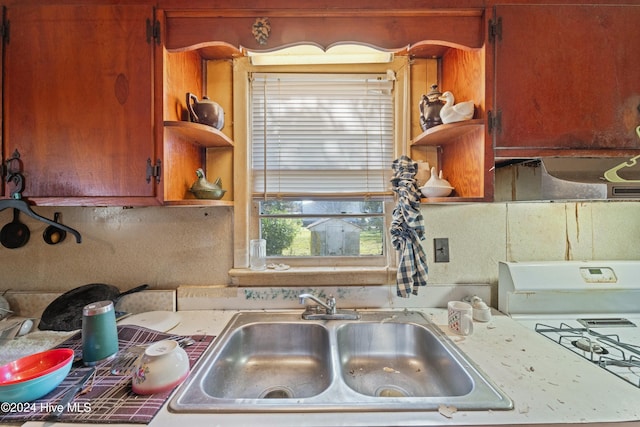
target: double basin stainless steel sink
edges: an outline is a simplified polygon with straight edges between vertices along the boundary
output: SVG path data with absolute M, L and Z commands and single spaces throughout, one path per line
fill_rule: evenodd
M 489 410 L 512 409 L 512 401 L 501 391 L 431 322 L 418 311 L 362 311 L 359 320 L 302 320 L 300 313 L 285 312 L 267 313 L 242 312 L 235 315 L 212 346 L 202 357 L 191 376 L 180 388 L 170 403 L 170 409 L 176 412 L 311 412 L 362 411 L 436 411 L 440 405 L 454 406 L 459 410 Z

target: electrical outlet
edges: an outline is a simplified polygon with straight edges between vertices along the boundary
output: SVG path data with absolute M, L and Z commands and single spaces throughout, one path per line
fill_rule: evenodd
M 434 238 L 434 259 L 436 263 L 441 262 L 449 262 L 449 245 L 448 238 Z

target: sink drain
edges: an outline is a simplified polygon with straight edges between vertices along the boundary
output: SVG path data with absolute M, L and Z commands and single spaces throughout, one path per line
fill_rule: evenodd
M 376 390 L 375 395 L 378 397 L 409 397 L 409 393 L 399 387 L 386 385 L 381 387 Z
M 294 398 L 292 390 L 287 387 L 281 386 L 272 387 L 267 389 L 260 394 L 259 398 L 266 399 L 281 399 Z

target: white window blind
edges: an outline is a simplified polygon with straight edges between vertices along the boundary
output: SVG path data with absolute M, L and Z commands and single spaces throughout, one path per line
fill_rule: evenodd
M 388 80 L 386 74 L 339 74 L 254 73 L 251 78 L 251 128 L 253 192 L 255 197 L 296 197 L 314 195 L 334 197 L 362 195 L 376 195 L 388 192 L 393 152 L 394 131 L 393 104 L 393 82 Z

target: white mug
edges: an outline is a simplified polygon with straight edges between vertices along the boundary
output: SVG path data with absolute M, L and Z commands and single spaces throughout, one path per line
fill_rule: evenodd
M 473 319 L 472 317 L 473 309 L 471 305 L 460 301 L 450 301 L 448 304 L 448 327 L 454 332 L 458 334 L 467 336 L 473 334 Z

